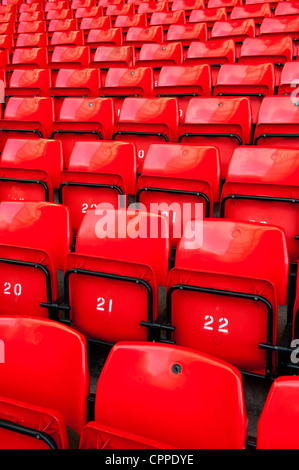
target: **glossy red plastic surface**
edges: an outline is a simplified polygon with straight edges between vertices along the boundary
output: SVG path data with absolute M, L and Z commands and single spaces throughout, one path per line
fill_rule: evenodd
M 38 138 L 40 137 L 47 138 L 51 136 L 52 128 L 54 117 L 54 103 L 52 98 L 48 97 L 24 97 L 12 96 L 7 101 L 3 118 L 0 124 L 1 128 L 6 130 L 6 132 L 2 134 L 2 148 L 8 138 L 18 137 L 23 138 Z
M 263 63 L 272 63 L 275 67 L 275 85 L 279 85 L 279 81 L 282 68 L 285 63 L 292 60 L 293 56 L 293 42 L 291 36 L 284 35 L 284 37 L 265 37 L 249 38 L 245 39 L 240 52 L 239 63 L 256 65 Z
M 84 35 L 83 30 L 80 30 L 76 31 L 67 31 L 63 32 L 60 31 L 56 31 L 52 34 L 50 42 L 51 48 L 52 50 L 52 46 L 62 45 L 79 46 L 83 46 L 84 44 Z
M 87 397 L 89 393 L 90 381 L 85 340 L 83 336 L 67 327 L 51 320 L 20 317 L 0 317 L 0 337 L 4 345 L 5 361 L 1 364 L 0 385 L 1 394 L 11 399 L 23 401 L 36 406 L 51 408 L 63 415 L 66 425 L 79 434 L 87 419 Z
M 153 73 L 153 69 L 150 67 L 138 67 L 134 68 L 110 68 L 107 73 L 104 83 L 100 90 L 100 95 L 108 97 L 113 97 L 114 108 L 116 117 L 119 116 L 124 99 L 129 96 L 152 97 L 154 84 Z
M 258 422 L 256 448 L 259 449 L 298 449 L 298 438 L 297 417 L 298 411 L 297 406 L 297 402 L 299 382 L 299 378 L 295 376 L 281 376 L 274 381 L 269 391 L 268 395 Z
M 58 204 L 46 202 L 6 201 L 0 203 L 0 216 L 1 220 L 0 235 L 0 243 L 19 247 L 32 248 L 44 251 L 51 254 L 57 268 L 63 271 L 65 263 L 65 257 L 69 253 L 72 240 L 70 217 L 68 208 Z
M 197 143 L 197 145 L 213 145 L 219 150 L 221 174 L 221 178 L 225 178 L 228 165 L 234 149 L 241 144 L 249 144 L 251 137 L 251 130 L 252 116 L 249 97 L 203 97 L 191 98 L 187 107 L 184 120 L 179 127 L 179 140 L 183 143 Z
M 48 65 L 48 57 L 46 48 L 32 47 L 30 48 L 19 48 L 15 50 L 12 57 L 11 64 L 8 65 L 10 71 L 17 68 L 35 69 L 40 68 L 46 68 Z
M 33 47 L 37 47 L 42 48 L 47 47 L 48 43 L 48 37 L 47 33 L 19 33 L 17 36 L 15 46 L 16 48 L 29 47 L 27 48 Z
M 299 116 L 299 108 L 296 99 L 291 99 L 288 95 L 284 96 L 265 97 L 261 105 L 255 130 L 254 137 L 254 143 L 260 145 L 271 145 L 285 147 L 298 148 L 298 140 L 297 136 L 298 132 Z
M 85 68 L 89 67 L 90 59 L 90 50 L 88 46 L 55 46 L 49 63 L 49 67 L 61 69 L 62 68 Z
M 158 442 L 151 439 L 146 439 L 134 434 L 121 431 L 117 429 L 101 425 L 94 421 L 90 421 L 83 429 L 80 438 L 79 449 L 172 449 L 174 448 L 162 442 Z
M 63 31 L 73 31 L 78 29 L 78 21 L 75 17 L 71 19 L 61 20 L 50 20 L 47 30 L 48 32 Z
M 5 89 L 6 98 L 12 95 L 17 96 L 15 95 L 44 96 L 49 96 L 49 92 L 51 83 L 51 77 L 50 70 L 47 69 L 37 68 L 33 70 L 24 68 L 26 69 L 17 69 L 13 71 L 9 80 L 9 85 Z
M 298 150 L 287 148 L 269 148 L 262 146 L 243 146 L 235 150 L 228 169 L 226 180 L 222 189 L 221 200 L 233 194 L 240 196 L 276 197 L 274 201 L 246 199 L 229 199 L 225 201 L 224 216 L 229 219 L 253 221 L 280 227 L 285 231 L 290 260 L 296 262 L 299 256 L 299 246 L 294 237 L 299 233 L 298 215 L 299 207 L 294 201 L 299 199 L 299 195 L 297 185 L 299 174 L 298 159 L 299 155 Z M 284 198 L 289 201 L 279 201 L 279 198 Z
M 60 173 L 63 168 L 63 161 L 62 146 L 60 142 L 49 139 L 20 139 L 8 139 L 2 153 L 0 163 L 2 168 L 17 168 L 27 170 L 41 170 L 46 172 L 49 176 L 52 182 L 53 187 L 58 188 L 59 184 Z
M 75 18 L 82 19 L 80 18 L 93 17 L 100 17 L 104 16 L 103 7 L 104 6 L 91 6 L 89 7 L 78 7 L 75 12 Z
M 98 204 L 103 203 L 112 204 L 117 210 L 119 202 L 120 192 L 126 199 L 128 194 L 135 194 L 136 178 L 136 153 L 134 144 L 109 141 L 103 141 L 99 142 L 76 142 L 70 158 L 68 169 L 61 173 L 60 182 L 65 185 L 62 189 L 62 202 L 70 208 L 73 231 L 77 231 L 87 210 L 91 208 L 95 208 Z M 105 185 L 105 187 L 98 187 L 95 185 Z M 74 182 L 78 185 L 73 186 Z M 88 186 L 84 186 L 87 182 Z
M 140 190 L 139 201 L 152 213 L 156 207 L 156 212 L 168 218 L 172 245 L 176 246 L 182 235 L 184 227 L 191 218 L 197 217 L 201 218 L 206 216 L 206 210 L 210 217 L 213 213 L 213 205 L 219 198 L 219 190 L 220 168 L 218 152 L 215 147 L 202 147 L 174 144 L 164 145 L 152 144 L 147 153 L 142 171 L 137 183 L 137 194 Z M 207 202 L 202 196 L 203 193 L 209 202 L 210 206 L 208 211 L 206 206 Z M 171 193 L 174 189 L 181 192 L 176 194 Z M 152 192 L 153 188 L 161 190 Z
M 107 210 L 103 208 L 99 210 L 94 209 L 88 210 L 79 229 L 76 240 L 76 253 L 89 256 L 99 257 L 116 261 L 145 265 L 151 268 L 159 285 L 165 285 L 168 271 L 168 261 L 170 254 L 170 246 L 167 228 L 167 220 L 163 216 L 159 216 L 141 211 L 121 209 L 115 211 L 108 207 Z
M 275 363 L 273 354 L 270 363 L 266 361 L 266 351 L 260 348 L 260 343 L 266 342 L 270 330 L 272 337 L 271 341 L 275 344 L 277 331 L 277 303 L 286 304 L 287 294 L 289 260 L 284 232 L 279 228 L 246 222 L 217 219 L 206 219 L 201 223 L 190 223 L 186 226 L 184 235 L 177 248 L 175 266 L 169 273 L 167 291 L 177 285 L 195 286 L 211 290 L 198 292 L 175 289 L 172 293 L 171 323 L 175 328 L 172 338 L 177 344 L 202 351 L 227 361 L 241 370 L 263 376 L 266 374 L 266 368 L 273 370 Z M 272 305 L 273 315 L 273 325 L 267 311 L 267 302 Z M 231 292 L 233 295 L 222 295 L 221 291 Z M 247 299 L 243 294 L 239 297 L 237 293 L 253 295 Z M 274 248 L 276 256 L 274 260 L 272 255 Z M 198 236 L 194 236 L 196 229 Z
M 185 65 L 179 66 L 163 66 L 159 74 L 157 86 L 154 89 L 155 96 L 172 95 L 178 98 L 180 118 L 181 123 L 184 119 L 185 112 L 192 95 L 196 95 L 200 96 L 205 95 L 211 95 L 211 72 L 208 64 L 200 64 L 202 65 L 186 66 Z
M 223 64 L 218 75 L 216 84 L 213 91 L 213 96 L 232 96 L 236 95 L 241 96 L 247 96 L 250 100 L 252 115 L 252 119 L 253 123 L 256 123 L 260 106 L 264 96 L 274 95 L 274 86 L 275 78 L 274 65 L 265 63 L 266 64 L 249 65 L 251 64 Z
M 112 24 L 111 17 L 103 16 L 104 17 L 92 18 L 82 18 L 82 20 L 80 24 L 80 29 L 88 31 L 94 29 L 108 29 L 112 27 Z
M 35 248 L 24 248 L 2 244 L 0 246 L 0 279 L 1 283 L 0 296 L 1 300 L 0 315 L 19 315 L 24 316 L 48 318 L 48 310 L 40 305 L 41 302 L 50 302 L 58 297 L 58 284 L 55 264 L 51 255 L 46 250 L 39 250 Z M 49 284 L 49 293 L 47 289 L 46 270 L 48 272 Z M 29 264 L 21 264 L 25 262 Z
M 122 31 L 124 34 L 124 40 L 130 27 L 142 27 L 142 28 L 147 26 L 148 22 L 146 15 L 147 14 L 133 14 L 131 15 L 121 15 L 117 16 L 114 23 L 114 27 L 118 27 L 122 29 Z
M 153 12 L 150 19 L 149 24 L 150 26 L 159 25 L 163 25 L 165 31 L 166 30 L 167 31 L 170 25 L 173 24 L 184 24 L 187 22 L 186 18 L 186 14 L 184 10 L 179 11 Z
M 186 48 L 190 45 L 192 41 L 207 41 L 207 37 L 208 33 L 207 31 L 207 27 L 205 23 L 189 23 L 184 25 L 174 24 L 170 26 L 166 35 L 165 42 L 181 42 L 184 48 Z
M 43 33 L 47 31 L 46 23 L 45 20 L 44 21 L 28 22 L 19 22 L 17 30 L 18 34 L 23 33 Z
M 115 345 L 105 364 L 97 385 L 95 411 L 95 421 L 101 425 L 116 428 L 121 435 L 132 433 L 143 438 L 160 441 L 177 448 L 244 448 L 247 429 L 247 419 L 244 401 L 242 382 L 239 372 L 227 364 L 201 353 L 175 346 L 152 343 L 129 342 Z M 144 408 L 144 402 L 150 400 L 154 395 L 157 399 L 153 408 L 148 413 Z M 115 380 L 122 380 L 122 394 L 116 393 Z M 164 420 L 158 418 L 163 411 Z M 169 406 L 165 407 L 165 399 Z M 176 413 L 172 413 L 175 406 Z
M 58 118 L 53 124 L 54 138 L 62 141 L 63 145 L 64 162 L 64 166 L 67 167 L 71 152 L 75 144 L 78 140 L 82 140 L 86 141 L 93 140 L 111 139 L 114 121 L 114 113 L 113 100 L 110 98 L 89 98 L 72 97 L 63 99 Z
M 195 41 L 190 44 L 183 64 L 188 65 L 209 64 L 211 67 L 212 85 L 216 84 L 218 74 L 222 64 L 227 63 L 235 63 L 236 57 L 236 51 L 234 42 L 232 39 L 222 40 L 221 39 L 215 40 L 204 41 Z
M 204 9 L 205 5 L 203 0 L 174 0 L 171 6 L 171 10 L 174 11 L 178 11 L 182 10 L 186 11 L 186 14 L 189 15 L 193 10 L 200 9 Z
M 133 46 L 102 46 L 97 48 L 95 52 L 93 60 L 90 62 L 90 66 L 95 67 L 99 67 L 102 69 L 108 69 L 111 67 L 131 67 L 135 65 L 135 54 Z
M 299 67 L 299 61 L 290 61 L 285 63 L 280 76 L 280 80 L 277 93 L 278 95 L 291 94 L 297 98 L 298 79 Z
M 107 30 L 90 30 L 87 39 L 85 43 L 90 48 L 91 52 L 95 49 L 100 46 L 123 46 L 123 36 L 121 28 L 112 28 Z
M 226 9 L 222 7 L 223 8 L 215 8 L 211 9 L 207 8 L 201 9 L 196 9 L 191 12 L 189 19 L 189 23 L 197 23 L 204 22 L 206 23 L 208 27 L 212 27 L 215 23 L 217 21 L 224 21 L 228 19 Z
M 114 131 L 114 139 L 117 140 L 135 142 L 137 149 L 138 163 L 137 172 L 142 169 L 144 157 L 149 145 L 153 143 L 177 141 L 177 137 L 179 118 L 178 102 L 176 98 L 169 97 L 155 98 L 131 98 L 129 97 L 124 100 L 119 117 L 115 122 Z
M 160 24 L 160 26 L 141 27 L 135 26 L 130 26 L 124 39 L 124 45 L 132 45 L 136 48 L 140 48 L 143 44 L 148 42 L 161 44 L 164 40 L 164 33 L 163 28 Z
M 0 418 L 10 423 L 46 434 L 49 438 L 54 440 L 57 449 L 69 449 L 68 438 L 65 422 L 63 415 L 56 411 L 15 400 L 0 396 Z M 0 427 L 0 449 L 50 449 L 49 445 L 41 439 L 27 436 L 21 433 L 10 431 Z

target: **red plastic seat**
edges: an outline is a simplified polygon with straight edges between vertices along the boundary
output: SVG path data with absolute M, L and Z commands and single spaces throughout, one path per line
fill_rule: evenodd
M 102 29 L 108 29 L 112 28 L 112 24 L 111 19 L 110 17 L 102 16 L 104 17 L 92 18 L 82 18 L 82 20 L 80 24 L 79 29 L 84 31 L 84 33 L 87 37 L 89 31 L 91 30 Z
M 208 36 L 207 27 L 205 23 L 189 23 L 184 25 L 175 24 L 170 26 L 166 35 L 165 42 L 181 42 L 183 46 L 184 57 L 186 56 L 188 48 L 193 41 L 207 41 Z
M 120 5 L 125 3 L 125 0 L 98 0 L 97 4 L 103 6 L 104 10 L 104 14 L 109 5 L 112 4 L 116 5 Z
M 74 17 L 74 15 L 73 10 L 69 9 L 65 9 L 61 10 L 51 10 L 46 13 L 46 19 L 47 21 L 54 20 L 60 20 L 73 19 Z
M 133 144 L 108 141 L 101 142 L 77 142 L 74 146 L 69 162 L 67 170 L 63 171 L 60 177 L 59 198 L 61 203 L 69 207 L 70 211 L 73 231 L 75 235 L 79 228 L 83 218 L 88 209 L 96 208 L 99 203 L 106 203 L 117 210 L 120 196 L 123 203 L 126 198 L 125 204 L 128 204 L 127 196 L 135 194 L 136 176 L 136 152 Z
M 299 4 L 297 0 L 293 0 L 295 1 L 287 1 L 279 2 L 276 7 L 275 9 L 274 16 L 278 16 L 295 15 L 299 15 Z
M 54 47 L 57 46 L 83 46 L 84 44 L 84 35 L 83 30 L 78 30 L 74 31 L 67 31 L 63 32 L 57 31 L 52 34 L 50 41 L 50 45 L 48 48 L 49 51 L 53 52 Z
M 81 69 L 88 68 L 90 63 L 90 50 L 88 46 L 54 46 L 49 63 L 49 67 L 52 71 L 52 76 L 55 75 L 53 72 L 56 72 L 63 68 L 70 69 L 75 69 L 73 68 Z
M 15 23 L 16 19 L 16 15 L 13 13 L 1 13 L 0 11 L 0 23 Z
M 213 27 L 211 33 L 211 40 L 215 39 L 220 39 L 224 40 L 231 39 L 234 41 L 236 50 L 236 58 L 239 59 L 240 50 L 243 43 L 246 38 L 255 37 L 255 21 L 251 18 L 249 19 L 243 19 L 223 21 L 217 21 Z
M 14 23 L 0 23 L 0 34 L 2 35 L 11 34 L 15 33 L 16 28 Z M 26 22 L 25 24 L 27 24 Z M 24 23 L 23 24 L 24 26 Z
M 61 20 L 50 20 L 49 25 L 48 23 L 47 32 L 52 33 L 56 31 L 72 31 L 77 30 L 79 29 L 78 25 L 78 21 L 75 17 L 71 19 Z
M 69 449 L 69 443 L 66 426 L 63 415 L 55 410 L 49 410 L 48 408 L 36 406 L 5 397 L 0 397 L 0 449 L 33 449 L 37 450 L 42 449 Z
M 230 16 L 230 20 L 247 19 L 253 19 L 255 23 L 255 36 L 259 36 L 260 24 L 262 23 L 263 19 L 272 16 L 271 8 L 269 3 L 261 3 L 259 4 L 245 5 L 237 6 L 233 7 Z
M 199 350 L 224 360 L 233 365 L 243 372 L 259 377 L 265 377 L 275 373 L 275 355 L 271 349 L 264 349 L 263 345 L 276 345 L 278 305 L 285 305 L 287 301 L 289 261 L 284 231 L 278 227 L 250 222 L 236 221 L 221 219 L 206 219 L 188 223 L 176 251 L 175 267 L 170 271 L 167 286 L 167 324 L 176 330 L 167 336 L 178 345 Z
M 228 18 L 228 16 L 225 8 L 206 8 L 202 9 L 196 9 L 191 12 L 188 23 L 200 23 L 205 22 L 208 30 L 208 40 L 210 37 L 211 31 L 214 25 L 218 21 L 226 21 Z
M 214 204 L 219 200 L 220 170 L 219 156 L 216 147 L 206 147 L 182 145 L 173 143 L 166 146 L 162 144 L 151 144 L 145 158 L 143 168 L 137 182 L 137 199 L 147 211 L 163 215 L 168 218 L 171 244 L 176 247 L 183 233 L 184 227 L 189 220 L 196 218 L 212 217 Z
M 0 162 L 1 176 L 1 200 L 48 200 L 54 202 L 53 192 L 53 188 L 59 188 L 60 174 L 63 168 L 63 160 L 62 147 L 60 142 L 49 139 L 19 139 L 8 139 L 3 149 Z M 5 180 L 9 183 L 9 178 L 15 179 L 14 184 L 5 184 Z M 22 179 L 27 180 L 23 184 Z
M 9 82 L 9 86 L 5 86 L 5 96 L 6 100 L 12 96 L 18 96 L 16 95 L 27 96 L 49 96 L 51 83 L 51 75 L 49 69 L 41 69 L 37 68 L 35 69 L 17 69 L 12 72 Z
M 42 7 L 41 4 L 37 3 L 23 3 L 19 5 L 19 13 L 26 12 L 42 11 Z M 8 8 L 13 6 L 6 5 L 5 8 Z M 2 8 L 4 7 L 3 5 Z
M 187 21 L 185 11 L 183 10 L 179 10 L 181 11 L 176 11 L 156 12 L 152 13 L 149 23 L 150 26 L 153 26 L 162 25 L 166 33 L 169 29 L 170 25 L 175 24 L 186 24 Z
M 118 68 L 122 67 L 127 68 L 135 66 L 135 53 L 134 46 L 101 46 L 97 48 L 90 62 L 90 67 L 97 67 L 101 69 L 101 76 L 104 84 L 107 73 L 110 68 Z
M 51 2 L 46 2 L 44 9 L 46 13 L 47 12 L 51 10 L 62 10 L 68 8 L 68 2 L 66 1 L 52 1 L 54 2 L 49 1 Z
M 20 13 L 18 20 L 19 22 L 36 21 L 43 21 L 44 19 L 44 13 L 41 11 L 37 11 L 33 12 L 24 12 Z M 8 21 L 3 21 L 5 22 L 9 22 L 12 20 L 11 15 L 8 19 Z
M 216 147 L 219 151 L 221 173 L 220 174 L 221 178 L 225 179 L 228 166 L 234 149 L 240 145 L 248 145 L 251 141 L 251 129 L 252 117 L 250 103 L 248 97 L 207 97 L 203 96 L 190 99 L 183 122 L 180 123 L 179 130 L 179 142 L 186 143 L 195 143 L 198 145 L 211 145 Z
M 10 56 L 12 50 L 14 46 L 14 39 L 13 34 L 1 34 L 0 37 L 0 50 L 2 50 L 7 51 Z
M 252 65 L 240 64 L 224 64 L 221 68 L 218 75 L 216 84 L 213 91 L 213 96 L 246 96 L 250 99 L 252 114 L 252 123 L 256 123 L 259 110 L 262 101 L 265 96 L 274 95 L 274 82 L 275 78 L 274 69 L 274 65 L 265 63 L 265 64 Z
M 99 96 L 101 82 L 99 69 L 94 69 L 86 68 L 82 69 L 62 69 L 58 72 L 55 80 L 50 90 L 50 96 L 54 97 L 55 115 L 58 118 L 63 100 L 67 97 L 91 97 L 95 98 Z
M 110 140 L 112 136 L 114 121 L 114 113 L 113 100 L 109 98 L 68 97 L 70 98 L 65 98 L 60 108 L 60 112 L 53 125 L 53 129 L 52 138 L 60 140 L 63 144 L 64 166 L 67 169 L 70 156 L 75 143 L 80 140 L 86 141 L 93 140 Z
M 143 27 L 137 26 L 138 27 L 130 26 L 124 39 L 124 45 L 131 45 L 135 47 L 135 57 L 138 58 L 138 53 L 142 45 L 146 43 L 153 43 L 162 44 L 164 41 L 164 32 L 162 26 Z
M 208 8 L 225 8 L 227 12 L 228 13 L 230 13 L 232 11 L 233 7 L 237 6 L 242 5 L 242 0 L 208 0 L 207 7 Z
M 162 67 L 168 65 L 181 65 L 183 62 L 183 48 L 181 42 L 172 42 L 174 43 L 156 44 L 151 44 L 151 43 L 142 45 L 138 58 L 136 61 L 136 66 L 141 67 L 152 67 L 154 75 L 154 83 L 157 84 L 159 73 Z
M 135 9 L 134 4 L 110 4 L 109 6 L 108 4 L 105 14 L 107 16 L 111 16 L 112 23 L 114 22 L 119 15 L 126 16 L 134 15 L 135 13 Z
M 246 38 L 242 46 L 238 63 L 255 65 L 263 63 L 271 63 L 274 65 L 275 73 L 275 86 L 278 86 L 282 69 L 285 63 L 292 60 L 293 56 L 293 42 L 291 37 L 287 36 L 286 37 L 276 38 Z
M 255 130 L 254 137 L 254 145 L 265 145 L 294 148 L 298 148 L 298 136 L 299 114 L 299 110 L 297 98 L 292 99 L 292 97 L 285 95 L 287 96 L 281 96 L 265 97 L 261 105 Z
M 283 95 L 285 94 L 294 96 L 296 99 L 298 92 L 298 86 L 299 82 L 298 78 L 299 68 L 299 61 L 291 61 L 285 63 L 281 72 L 279 84 L 277 92 L 278 95 Z
M 99 379 L 96 391 L 95 422 L 99 430 L 97 442 L 94 437 L 84 445 L 91 448 L 118 448 L 149 448 L 206 449 L 211 448 L 244 449 L 247 430 L 247 418 L 241 374 L 236 369 L 225 363 L 202 353 L 176 346 L 141 342 L 122 342 L 112 348 Z M 149 400 L 154 396 L 158 400 L 152 410 L 144 410 L 144 399 Z M 122 393 L 116 393 L 115 384 L 119 378 L 122 384 Z M 157 426 L 157 420 L 162 412 L 165 419 Z M 83 438 L 79 445 L 83 448 Z M 164 406 L 166 399 L 169 406 Z M 176 413 L 172 413 L 175 406 Z
M 75 14 L 75 18 L 77 18 L 80 22 L 82 18 L 89 18 L 93 17 L 96 18 L 104 16 L 103 6 L 91 6 L 89 7 L 80 7 L 76 9 Z
M 45 33 L 47 30 L 46 22 L 47 21 L 43 20 L 42 21 L 30 22 L 22 22 L 18 23 L 17 30 L 17 34 L 24 33 L 22 34 L 29 33 Z M 4 34 L 4 32 L 1 32 L 1 34 Z M 1 31 L 1 27 L 0 30 Z
M 123 46 L 123 34 L 121 28 L 113 28 L 106 30 L 90 30 L 87 38 L 84 45 L 90 47 L 91 56 L 92 58 L 94 52 L 98 47 L 103 46 Z
M 294 56 L 296 56 L 298 50 L 297 46 L 297 42 L 299 38 L 299 15 L 295 15 L 277 16 L 269 18 L 265 18 L 262 22 L 259 34 L 261 38 L 275 38 L 277 37 L 281 39 L 285 38 L 287 36 L 292 38 L 294 47 Z
M 256 449 L 298 449 L 298 430 L 296 425 L 297 419 L 297 401 L 299 382 L 298 376 L 282 376 L 275 379 L 270 388 L 257 425 Z
M 86 8 L 91 7 L 96 5 L 96 1 L 94 0 L 72 0 L 70 5 L 72 10 L 76 10 L 79 8 Z
M 153 97 L 153 86 L 154 82 L 153 77 L 153 71 L 151 67 L 138 67 L 136 68 L 110 68 L 107 73 L 105 81 L 99 92 L 100 96 L 113 98 L 115 116 L 119 116 L 122 105 L 125 98 L 130 96 L 137 97 Z
M 48 97 L 25 97 L 13 96 L 8 99 L 5 109 L 3 118 L 0 122 L 0 126 L 2 131 L 1 145 L 2 149 L 8 138 L 24 138 L 28 137 L 41 138 L 49 138 L 51 135 L 54 116 L 54 103 L 52 98 Z
M 47 33 L 43 32 L 45 33 L 21 33 L 17 35 L 16 41 L 14 45 L 14 49 L 17 48 L 17 49 L 22 48 L 33 48 L 31 47 L 45 48 L 47 47 L 49 42 Z
M 133 15 L 118 15 L 115 20 L 114 25 L 114 27 L 121 28 L 123 32 L 125 38 L 129 28 L 134 27 L 146 27 L 148 22 L 145 14 L 135 14 Z
M 158 314 L 158 286 L 166 283 L 170 250 L 166 219 L 143 211 L 122 209 L 112 210 L 111 205 L 103 203 L 95 209 L 87 210 L 77 233 L 75 252 L 68 256 L 65 274 L 65 293 L 66 305 L 70 305 L 70 317 L 73 329 L 77 329 L 87 337 L 97 341 L 111 344 L 124 339 L 135 340 L 151 340 L 153 334 L 150 327 Z
M 40 68 L 44 69 L 48 67 L 48 57 L 47 48 L 31 47 L 29 48 L 21 48 L 15 49 L 12 56 L 11 61 L 6 67 L 9 72 L 16 69 L 36 69 Z
M 136 144 L 138 160 L 137 161 L 137 170 L 139 173 L 142 169 L 144 158 L 150 144 L 153 143 L 177 142 L 177 138 L 179 118 L 178 102 L 176 98 L 163 97 L 161 98 L 148 98 L 144 97 L 136 98 L 129 97 L 124 100 L 119 117 L 116 119 L 112 138 L 115 140 L 134 142 Z
M 141 2 L 138 6 L 137 14 L 146 14 L 147 18 L 150 19 L 153 13 L 156 12 L 167 12 L 168 10 L 168 3 L 165 1 L 160 1 L 158 2 L 154 1 L 151 1 L 147 2 Z
M 193 10 L 201 9 L 205 9 L 205 4 L 203 0 L 174 0 L 171 6 L 171 10 L 174 11 L 179 11 L 184 10 L 186 14 L 187 19 L 188 18 Z
M 211 71 L 208 64 L 190 66 L 186 65 L 178 66 L 164 66 L 159 73 L 157 84 L 154 89 L 154 96 L 160 97 L 165 96 L 172 96 L 178 98 L 179 114 L 180 123 L 184 120 L 185 113 L 191 97 L 204 95 L 209 96 L 211 95 Z
M 227 63 L 235 63 L 236 58 L 236 54 L 234 42 L 231 38 L 223 41 L 219 40 L 211 40 L 204 42 L 195 41 L 191 43 L 188 49 L 187 54 L 184 60 L 184 65 L 192 66 L 191 65 L 209 64 L 211 69 L 212 87 L 216 83 L 218 74 L 222 64 Z
M 173 447 L 168 445 L 163 442 L 154 441 L 153 439 L 149 439 L 143 438 L 137 435 L 99 424 L 95 421 L 89 421 L 84 427 L 81 433 L 79 447 L 79 449 L 173 449 Z
M 90 383 L 86 346 L 86 342 L 83 336 L 67 327 L 51 320 L 20 317 L 0 317 L 0 333 L 5 349 L 5 366 L 1 372 L 0 381 L 1 395 L 13 400 L 22 401 L 34 406 L 49 408 L 62 415 L 66 425 L 80 435 L 81 431 L 87 420 L 87 398 L 89 393 Z
M 297 187 L 299 168 L 297 163 L 299 151 L 288 148 L 281 148 L 258 146 L 244 146 L 235 150 L 228 169 L 226 180 L 223 186 L 221 196 L 221 215 L 227 219 L 252 221 L 282 227 L 285 232 L 290 261 L 297 262 L 299 255 L 299 245 L 295 237 L 299 235 L 299 226 L 296 214 L 299 210 L 299 195 Z
M 52 257 L 56 269 L 63 270 L 65 266 L 65 260 L 67 255 L 70 251 L 70 247 L 72 242 L 72 233 L 70 221 L 69 209 L 59 204 L 40 201 L 2 201 L 0 204 L 0 211 L 2 223 L 0 229 L 0 244 L 43 251 Z

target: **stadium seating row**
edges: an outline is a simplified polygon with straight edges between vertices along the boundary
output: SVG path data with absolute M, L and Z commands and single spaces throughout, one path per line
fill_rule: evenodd
M 19 317 L 0 317 L 1 348 L 5 355 L 5 365 L 1 363 L 0 387 L 3 394 L 0 398 L 0 448 L 53 449 L 68 449 L 67 426 L 77 431 L 80 437 L 79 449 L 188 449 L 211 448 L 245 449 L 247 432 L 247 417 L 241 375 L 234 367 L 207 355 L 176 346 L 139 342 L 121 342 L 112 349 L 97 384 L 96 394 L 90 394 L 90 380 L 85 339 L 78 333 L 72 332 L 67 327 L 48 320 Z M 284 377 L 277 378 L 270 389 L 262 414 L 259 419 L 256 449 L 281 447 L 290 449 L 296 442 L 298 431 L 294 424 L 293 406 L 298 392 L 298 377 Z M 145 407 L 144 402 L 155 396 L 155 407 Z M 92 403 L 92 411 L 88 415 L 87 403 Z M 119 393 L 118 383 L 122 383 L 122 393 Z M 172 413 L 174 405 L 177 413 Z
M 140 173 L 149 144 L 156 143 L 180 142 L 184 144 L 209 145 L 216 146 L 219 152 L 220 164 L 220 178 L 225 179 L 229 163 L 234 149 L 240 145 L 271 145 L 298 148 L 298 110 L 297 101 L 287 96 L 266 96 L 262 100 L 257 118 L 256 126 L 252 127 L 252 112 L 248 96 L 202 96 L 189 99 L 185 112 L 181 117 L 177 98 L 172 96 L 152 97 L 125 97 L 118 112 L 115 112 L 114 98 L 110 97 L 91 98 L 87 97 L 60 97 L 59 112 L 55 114 L 55 98 L 51 97 L 13 96 L 8 99 L 0 121 L 2 150 L 8 138 L 18 137 L 52 138 L 61 140 L 63 147 L 64 165 L 67 169 L 71 152 L 76 141 L 81 140 L 109 140 L 135 142 L 137 152 L 137 172 Z

